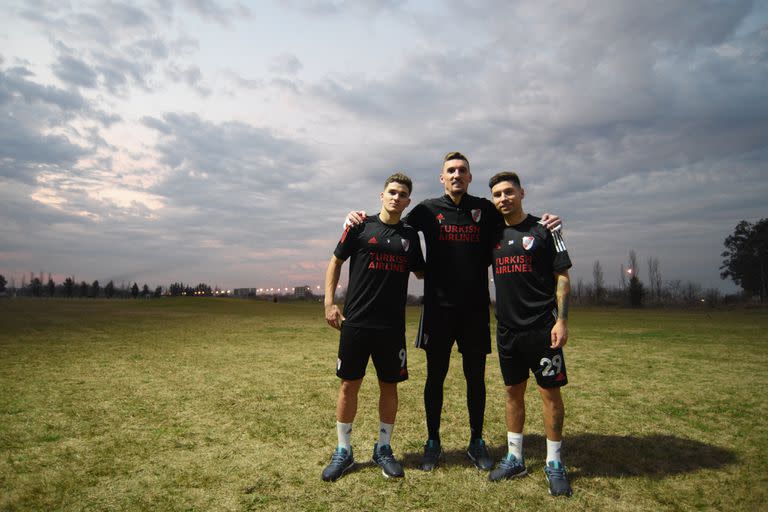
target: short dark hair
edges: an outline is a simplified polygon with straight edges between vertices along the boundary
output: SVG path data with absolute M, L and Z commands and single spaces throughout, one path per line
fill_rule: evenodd
M 496 185 L 501 182 L 508 181 L 512 183 L 519 188 L 522 188 L 519 176 L 515 172 L 507 171 L 503 171 L 496 174 L 490 178 L 489 183 L 489 188 L 493 189 L 492 188 Z
M 469 162 L 466 156 L 461 153 L 457 151 L 453 151 L 447 153 L 444 157 L 443 163 L 452 160 L 462 160 L 466 162 L 468 170 L 470 166 Z
M 412 192 L 412 181 L 408 176 L 403 173 L 398 172 L 388 177 L 384 184 L 385 190 L 388 184 L 395 182 L 401 184 L 407 187 L 410 195 Z

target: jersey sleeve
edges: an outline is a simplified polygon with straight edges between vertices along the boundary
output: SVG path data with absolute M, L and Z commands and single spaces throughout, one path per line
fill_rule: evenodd
M 355 226 L 347 226 L 344 230 L 333 254 L 340 260 L 345 261 L 351 256 L 354 250 L 355 241 L 364 224 L 362 224 Z
M 572 263 L 569 256 L 562 234 L 560 230 L 552 232 L 545 229 L 552 242 L 553 258 L 553 268 L 555 272 L 562 272 L 572 267 Z

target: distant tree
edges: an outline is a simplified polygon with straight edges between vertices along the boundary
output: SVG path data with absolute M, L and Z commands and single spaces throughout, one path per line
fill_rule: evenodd
M 131 295 L 135 300 L 138 296 L 139 290 L 139 288 L 136 282 L 134 282 L 131 288 Z
M 94 280 L 94 281 L 91 286 L 91 296 L 95 298 L 99 297 L 100 289 L 100 285 L 98 280 Z
M 620 267 L 620 278 L 621 290 L 625 290 L 627 285 L 626 276 L 626 272 L 625 268 L 623 264 L 621 264 Z
M 151 295 L 149 288 L 147 284 L 144 284 L 142 290 L 142 296 L 146 298 L 147 297 Z
M 574 289 L 574 298 L 578 300 L 583 300 L 584 296 L 584 291 L 585 287 L 584 286 L 583 280 L 580 276 L 577 281 L 576 285 Z
M 64 286 L 65 296 L 71 298 L 73 295 L 75 283 L 73 278 L 69 277 L 67 277 L 64 282 Z
M 629 254 L 628 269 L 630 276 L 628 287 L 629 304 L 633 307 L 641 307 L 645 296 L 645 289 L 639 278 L 639 268 L 637 256 L 635 250 L 630 250 Z
M 765 302 L 768 297 L 768 219 L 762 219 L 754 224 L 743 220 L 737 224 L 732 235 L 728 236 L 724 241 L 726 249 L 721 255 L 724 259 L 721 268 L 721 279 L 730 279 L 747 293 L 751 295 L 759 295 L 761 302 Z
M 184 291 L 184 285 L 181 283 L 175 282 L 169 286 L 169 294 L 172 296 L 181 296 L 183 291 Z
M 659 300 L 661 299 L 661 290 L 662 282 L 659 259 L 655 257 L 649 257 L 648 262 L 648 268 L 649 272 L 648 276 L 649 290 L 649 294 L 652 299 Z
M 703 292 L 705 304 L 710 307 L 714 307 L 718 305 L 722 300 L 722 295 L 719 289 L 711 288 L 706 290 Z
M 598 259 L 593 263 L 593 291 L 594 299 L 596 303 L 601 303 L 605 295 L 605 289 L 604 284 L 602 267 Z
M 634 250 L 630 250 L 629 254 L 628 267 L 628 272 L 630 275 L 637 275 L 639 278 L 639 267 L 636 253 Z
M 701 286 L 693 282 L 689 281 L 682 286 L 681 292 L 681 296 L 682 300 L 685 304 L 692 305 L 699 303 L 701 301 L 702 291 Z
M 642 283 L 636 275 L 632 275 L 629 280 L 629 299 L 631 307 L 642 307 L 645 295 L 645 291 L 644 287 Z
M 79 297 L 87 297 L 88 293 L 88 286 L 86 282 L 85 281 L 81 281 L 79 288 Z
M 161 286 L 157 286 L 154 292 L 154 297 L 156 298 L 160 298 L 162 295 L 162 288 Z
M 0 293 L 4 293 L 6 290 L 6 286 L 7 282 L 5 277 L 2 275 L 0 275 Z
M 56 286 L 54 281 L 50 275 L 47 284 L 47 293 L 49 297 L 53 297 L 55 296 L 55 292 Z
M 104 294 L 106 298 L 110 299 L 114 296 L 115 292 L 115 286 L 113 280 L 110 280 L 107 284 L 104 289 Z
M 30 284 L 31 294 L 35 297 L 40 297 L 43 292 L 43 287 L 42 283 L 40 279 L 34 276 Z

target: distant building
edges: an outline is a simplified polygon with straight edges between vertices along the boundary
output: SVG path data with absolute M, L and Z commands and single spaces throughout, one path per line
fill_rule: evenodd
M 234 289 L 233 290 L 233 295 L 237 297 L 242 297 L 255 296 L 258 289 L 254 288 L 236 288 Z

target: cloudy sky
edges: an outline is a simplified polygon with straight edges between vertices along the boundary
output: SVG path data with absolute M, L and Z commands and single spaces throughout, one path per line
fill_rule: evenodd
M 732 0 L 649 1 L 333 0 L 226 2 L 214 0 L 98 1 L 0 1 L 0 273 L 18 283 L 31 272 L 78 279 L 166 285 L 175 281 L 233 287 L 320 285 L 344 215 L 351 209 L 377 210 L 382 180 L 399 169 L 413 177 L 415 201 L 443 193 L 437 177 L 443 153 L 458 149 L 469 156 L 474 177 L 470 192 L 487 196 L 487 179 L 498 170 L 516 170 L 523 177 L 528 212 L 555 212 L 563 218 L 575 276 L 591 282 L 592 264 L 599 259 L 608 284 L 616 284 L 630 249 L 638 252 L 641 279 L 647 276 L 647 258 L 659 258 L 663 279 L 690 280 L 729 292 L 736 288 L 718 278 L 724 239 L 739 221 L 768 217 L 768 2 Z

